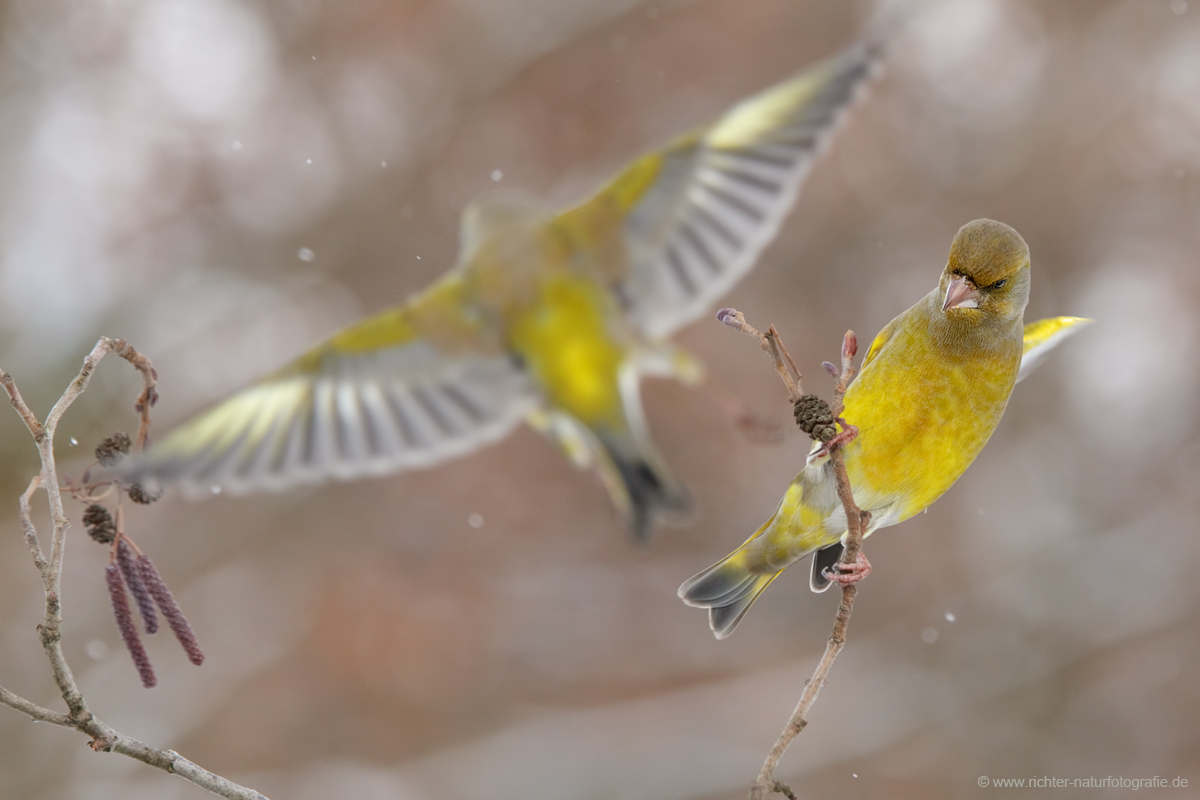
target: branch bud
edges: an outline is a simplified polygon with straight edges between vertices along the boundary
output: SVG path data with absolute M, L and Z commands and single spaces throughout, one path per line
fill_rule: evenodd
M 857 337 L 853 331 L 847 331 L 844 338 L 842 349 L 842 360 L 848 360 L 854 358 L 857 352 Z
M 716 314 L 717 320 L 726 325 L 740 331 L 744 329 L 744 316 L 734 308 L 728 307 L 719 310 Z

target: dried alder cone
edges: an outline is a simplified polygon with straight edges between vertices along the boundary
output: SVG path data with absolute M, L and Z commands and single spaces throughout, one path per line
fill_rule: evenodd
M 839 560 L 847 533 L 846 515 L 834 498 L 837 474 L 829 456 L 841 445 L 848 482 L 873 517 L 865 533 L 905 521 L 934 503 L 972 463 L 998 424 L 1015 384 L 1038 362 L 1037 358 L 1087 321 L 1069 316 L 1023 324 L 1031 273 L 1029 249 L 1018 232 L 1003 223 L 980 218 L 961 227 L 934 288 L 882 329 L 870 345 L 854 383 L 838 379 L 843 401 L 828 409 L 803 397 L 796 406 L 797 422 L 823 443 L 812 448 L 772 514 L 738 549 L 684 583 L 679 592 L 686 603 L 709 610 L 710 627 L 718 638 L 729 636 L 754 601 L 785 567 L 815 553 L 809 586 L 819 593 L 831 584 L 825 568 Z M 743 316 L 727 309 L 718 317 L 726 324 L 747 331 Z M 828 369 L 843 375 L 857 344 L 849 335 L 843 342 L 843 370 Z M 778 337 L 768 328 L 761 345 L 767 350 Z M 790 378 L 784 378 L 793 398 L 801 395 Z M 855 440 L 855 425 L 865 433 Z
M 148 632 L 157 628 L 157 602 L 195 664 L 204 660 L 194 637 L 150 560 L 140 553 L 122 531 L 124 521 L 119 484 L 111 480 L 89 481 L 87 469 L 80 478 L 61 481 L 55 462 L 55 431 L 64 413 L 85 390 L 100 361 L 108 354 L 117 354 L 139 371 L 145 384 L 136 404 L 141 420 L 133 442 L 126 434 L 109 438 L 96 452 L 97 462 L 115 463 L 135 447 L 141 451 L 147 439 L 157 377 L 149 360 L 123 340 L 101 337 L 86 358 L 80 371 L 42 421 L 28 408 L 11 375 L 0 368 L 0 385 L 37 446 L 42 466 L 19 498 L 18 507 L 25 540 L 42 583 L 45 609 L 38 637 L 67 712 L 46 708 L 0 685 L 0 702 L 36 721 L 74 730 L 87 736 L 92 751 L 118 753 L 182 779 L 228 800 L 267 800 L 261 793 L 210 772 L 172 750 L 165 750 L 127 736 L 105 723 L 90 709 L 63 651 L 63 558 L 71 525 L 62 500 L 67 494 L 84 505 L 83 522 L 88 534 L 111 550 L 104 578 L 120 631 L 145 686 L 158 682 L 136 627 L 126 591 L 126 580 L 138 597 Z M 50 547 L 44 551 L 32 515 L 29 501 L 38 489 L 45 491 L 52 529 Z M 115 516 L 103 503 L 115 498 Z
M 132 444 L 131 437 L 127 433 L 119 432 L 102 441 L 95 449 L 95 457 L 99 464 L 106 467 L 113 466 L 121 462 L 130 451 Z
M 92 504 L 87 506 L 82 517 L 82 521 L 90 537 L 95 541 L 102 544 L 109 544 L 113 542 L 116 536 L 116 528 L 111 514 L 106 507 L 98 504 Z
M 815 439 L 825 442 L 830 441 L 837 433 L 834 416 L 827 402 L 815 394 L 805 394 L 795 401 L 794 408 L 794 415 L 796 423 L 801 430 Z
M 131 501 L 140 504 L 146 505 L 154 502 L 161 498 L 164 491 L 160 488 L 148 489 L 140 483 L 135 483 L 128 487 L 127 493 Z

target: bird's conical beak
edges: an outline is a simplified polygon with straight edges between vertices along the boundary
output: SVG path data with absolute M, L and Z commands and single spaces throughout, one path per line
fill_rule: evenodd
M 955 275 L 947 288 L 942 311 L 958 308 L 978 308 L 978 290 L 972 282 L 964 276 Z

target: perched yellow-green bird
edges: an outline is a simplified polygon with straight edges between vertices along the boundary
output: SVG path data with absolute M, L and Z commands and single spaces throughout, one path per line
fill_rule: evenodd
M 879 42 L 870 40 L 735 106 L 713 123 L 633 162 L 589 200 L 560 214 L 525 196 L 503 193 L 482 197 L 464 211 L 458 263 L 446 276 L 401 306 L 352 326 L 273 374 L 187 421 L 123 468 L 123 478 L 150 484 L 178 483 L 193 494 L 218 488 L 236 493 L 427 466 L 499 439 L 524 419 L 552 438 L 579 467 L 595 467 L 636 538 L 645 539 L 656 517 L 685 509 L 689 494 L 669 473 L 649 436 L 638 396 L 640 374 L 665 374 L 695 382 L 701 367 L 667 342 L 667 336 L 698 316 L 750 269 L 785 217 L 808 170 L 878 62 Z
M 910 518 L 936 501 L 973 462 L 997 426 L 1014 387 L 1048 351 L 1090 321 L 1073 317 L 1059 317 L 1021 325 L 1030 290 L 1030 260 L 1028 246 L 1014 228 L 982 218 L 959 229 L 937 287 L 881 330 L 865 356 L 860 373 L 845 393 L 843 419 L 858 428 L 858 436 L 845 447 L 844 461 L 857 505 L 873 515 L 864 535 Z M 830 571 L 841 556 L 847 518 L 837 495 L 832 463 L 816 444 L 805 467 L 791 483 L 774 514 L 736 552 L 682 584 L 678 594 L 689 605 L 710 609 L 710 626 L 719 639 L 729 635 L 761 592 L 789 565 L 814 552 L 811 588 L 822 592 L 832 580 L 851 583 L 871 569 L 864 557 L 844 573 Z

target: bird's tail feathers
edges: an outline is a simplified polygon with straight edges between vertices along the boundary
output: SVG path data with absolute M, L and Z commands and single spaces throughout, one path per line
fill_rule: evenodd
M 692 507 L 692 497 L 687 488 L 674 477 L 656 455 L 630 441 L 625 443 L 601 437 L 602 452 L 597 460 L 599 474 L 614 503 L 620 511 L 635 540 L 640 543 L 647 541 L 656 520 L 680 520 Z
M 751 542 L 767 529 L 775 517 L 772 517 L 744 544 L 724 559 L 685 582 L 678 590 L 679 597 L 688 605 L 709 609 L 710 626 L 717 639 L 724 639 L 731 634 L 753 603 L 782 570 L 771 572 L 755 572 L 749 568 L 750 561 L 747 549 Z
M 577 467 L 596 469 L 605 487 L 635 539 L 640 543 L 647 541 L 656 520 L 675 521 L 682 519 L 692 507 L 692 497 L 687 488 L 670 473 L 647 436 L 638 436 L 631 431 L 610 434 L 593 431 L 570 415 L 557 411 L 540 411 L 528 417 L 532 426 L 554 439 Z

